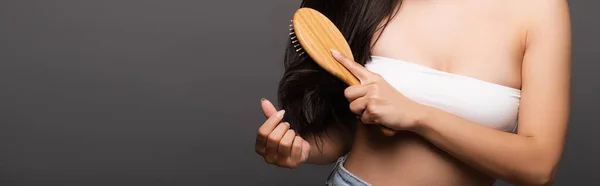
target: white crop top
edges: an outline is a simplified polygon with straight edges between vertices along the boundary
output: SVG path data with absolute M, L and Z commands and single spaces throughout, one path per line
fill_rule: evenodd
M 517 125 L 517 119 L 520 102 L 521 91 L 513 88 L 461 75 L 441 71 L 421 65 L 379 56 L 372 56 L 372 60 L 365 65 L 366 68 L 375 73 L 379 74 L 391 85 L 406 97 L 419 103 L 437 108 L 453 114 L 460 117 L 494 129 L 509 132 L 515 132 Z

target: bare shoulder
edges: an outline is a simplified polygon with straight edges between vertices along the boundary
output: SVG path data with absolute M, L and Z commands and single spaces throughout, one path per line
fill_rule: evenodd
M 558 13 L 563 12 L 568 9 L 568 5 L 567 0 L 527 0 L 525 1 L 519 1 L 517 2 L 522 2 L 528 10 L 534 13 L 552 13 L 550 12 Z
M 521 4 L 521 12 L 529 31 L 534 31 L 542 29 L 557 28 L 568 28 L 570 23 L 569 9 L 568 5 L 567 0 L 530 0 L 520 1 L 516 0 Z

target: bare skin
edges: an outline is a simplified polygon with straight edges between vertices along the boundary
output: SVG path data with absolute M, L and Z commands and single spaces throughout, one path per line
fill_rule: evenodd
M 563 149 L 569 115 L 570 63 L 570 26 L 566 0 L 492 1 L 458 0 L 454 1 L 438 1 L 404 0 L 398 15 L 394 17 L 373 48 L 372 54 L 411 62 L 439 70 L 471 77 L 509 87 L 521 89 L 521 99 L 518 134 L 511 134 L 495 130 L 460 118 L 437 109 L 417 104 L 392 91 L 363 94 L 355 92 L 374 92 L 366 86 L 385 90 L 387 83 L 376 80 L 378 76 L 342 57 L 335 57 L 361 79 L 362 85 L 347 90 L 351 108 L 360 108 L 365 104 L 379 104 L 356 101 L 367 95 L 380 94 L 383 98 L 390 100 L 388 110 L 382 109 L 373 112 L 381 113 L 377 121 L 360 124 L 355 139 L 351 141 L 339 132 L 326 139 L 324 154 L 314 150 L 314 142 L 297 139 L 305 146 L 281 144 L 290 129 L 281 126 L 276 110 L 269 102 L 262 102 L 263 110 L 269 119 L 259 130 L 257 141 L 257 150 L 269 163 L 284 167 L 295 167 L 303 163 L 325 164 L 334 162 L 336 158 L 350 151 L 350 155 L 344 165 L 349 171 L 373 185 L 440 185 L 445 186 L 492 185 L 495 179 L 503 179 L 517 185 L 551 185 Z M 381 134 L 375 123 L 382 124 L 401 131 L 398 135 L 389 138 Z M 266 153 L 266 146 L 273 146 L 306 155 L 295 157 L 282 153 Z M 353 112 L 364 113 L 362 109 L 353 109 Z

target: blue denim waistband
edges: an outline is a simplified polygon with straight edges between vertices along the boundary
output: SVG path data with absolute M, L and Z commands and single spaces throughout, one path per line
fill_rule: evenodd
M 347 157 L 347 155 L 339 158 L 338 159 L 328 177 L 325 184 L 327 186 L 370 186 L 372 185 L 368 183 L 349 172 L 348 170 L 343 167 L 343 165 Z

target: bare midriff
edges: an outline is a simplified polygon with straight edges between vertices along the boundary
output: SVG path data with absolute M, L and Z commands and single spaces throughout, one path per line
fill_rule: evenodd
M 495 179 L 460 162 L 436 147 L 415 133 L 407 132 L 400 132 L 391 137 L 382 135 L 377 127 L 366 126 L 361 124 L 358 128 L 356 137 L 352 148 L 343 166 L 350 172 L 361 179 L 375 186 L 429 186 L 433 185 L 440 186 L 488 186 L 494 184 Z

